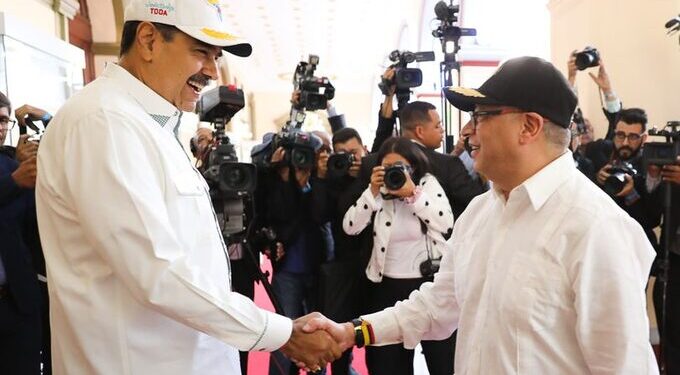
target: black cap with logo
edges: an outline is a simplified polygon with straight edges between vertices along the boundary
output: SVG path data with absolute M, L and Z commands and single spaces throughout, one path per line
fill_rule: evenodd
M 473 111 L 476 105 L 502 105 L 515 107 L 525 111 L 535 112 L 557 124 L 568 129 L 577 103 L 577 98 L 562 73 L 549 62 L 537 57 L 520 57 L 509 60 L 500 66 L 496 72 L 478 89 L 474 89 L 458 87 L 446 87 L 442 90 L 448 101 L 457 108 L 464 111 Z

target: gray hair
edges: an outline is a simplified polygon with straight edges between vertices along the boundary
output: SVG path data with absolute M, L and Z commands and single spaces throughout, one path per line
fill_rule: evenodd
M 562 149 L 566 149 L 569 145 L 571 141 L 571 131 L 544 118 L 544 123 L 543 130 L 547 141 L 552 145 L 558 148 Z

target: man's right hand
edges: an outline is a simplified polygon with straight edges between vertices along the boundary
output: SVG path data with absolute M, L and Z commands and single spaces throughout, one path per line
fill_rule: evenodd
M 373 196 L 377 196 L 379 194 L 380 190 L 384 183 L 385 168 L 380 165 L 373 168 L 371 177 L 370 182 L 370 188 Z
M 307 321 L 302 330 L 309 333 L 321 330 L 325 331 L 330 334 L 343 351 L 348 349 L 355 345 L 355 337 L 353 324 L 348 322 L 340 324 L 333 321 L 320 314 L 319 314 Z
M 573 50 L 570 55 L 567 63 L 568 69 L 568 81 L 571 87 L 574 87 L 577 73 L 578 70 L 576 64 L 576 56 L 577 50 Z
M 33 156 L 21 163 L 17 169 L 11 174 L 12 178 L 19 187 L 24 188 L 34 188 L 36 183 L 37 169 L 37 160 L 36 156 Z
M 326 318 L 319 313 L 313 313 L 294 320 L 293 330 L 289 341 L 279 350 L 285 355 L 291 359 L 299 366 L 312 371 L 318 371 L 341 356 L 343 351 L 333 337 L 323 330 L 318 330 L 308 333 L 303 329 L 311 319 L 320 318 Z
M 23 105 L 15 110 L 15 116 L 20 125 L 25 125 L 24 122 L 25 117 L 28 116 L 32 120 L 39 120 L 50 114 L 48 112 L 42 109 L 28 105 Z
M 611 164 L 607 164 L 602 168 L 598 171 L 596 178 L 598 184 L 603 185 L 608 177 L 610 176 L 610 172 L 609 174 L 608 171 L 611 167 Z
M 17 144 L 16 151 L 16 160 L 21 163 L 30 158 L 37 156 L 38 148 L 38 143 L 28 141 L 29 135 L 25 134 L 20 136 Z

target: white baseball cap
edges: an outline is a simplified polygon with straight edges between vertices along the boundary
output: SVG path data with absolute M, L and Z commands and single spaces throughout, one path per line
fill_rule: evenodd
M 125 10 L 124 21 L 142 21 L 155 22 L 173 26 L 192 37 L 208 44 L 222 47 L 226 51 L 237 56 L 246 57 L 252 53 L 252 46 L 239 37 L 231 33 L 227 29 L 222 12 L 220 0 L 131 0 Z

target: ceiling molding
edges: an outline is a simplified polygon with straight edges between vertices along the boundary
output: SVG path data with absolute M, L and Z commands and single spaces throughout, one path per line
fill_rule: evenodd
M 63 15 L 69 19 L 73 19 L 80 9 L 80 4 L 78 0 L 52 0 L 52 6 L 55 11 Z
M 120 47 L 119 43 L 92 43 L 92 51 L 95 55 L 118 56 L 120 51 Z

